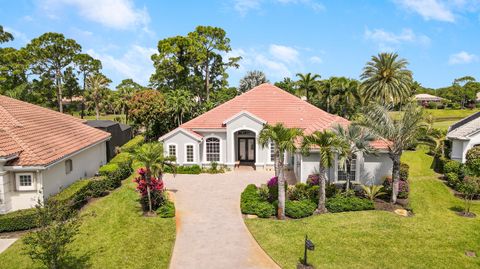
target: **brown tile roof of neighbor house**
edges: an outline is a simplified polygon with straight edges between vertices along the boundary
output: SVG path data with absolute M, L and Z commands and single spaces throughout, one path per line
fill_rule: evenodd
M 45 166 L 82 149 L 109 138 L 111 134 L 86 125 L 83 120 L 42 107 L 0 95 L 0 157 L 7 157 L 18 154 L 18 157 L 13 159 L 6 164 L 8 165 L 23 166 Z
M 330 129 L 337 124 L 344 125 L 351 124 L 348 120 L 339 116 L 328 113 L 293 95 L 273 85 L 265 83 L 260 85 L 237 97 L 181 125 L 180 127 L 198 135 L 194 129 L 212 129 L 225 128 L 224 122 L 245 110 L 250 115 L 273 125 L 277 123 L 281 123 L 290 128 L 294 127 L 303 129 L 305 134 L 310 134 L 317 130 Z M 376 141 L 373 145 L 377 148 L 384 149 L 388 146 L 384 141 Z

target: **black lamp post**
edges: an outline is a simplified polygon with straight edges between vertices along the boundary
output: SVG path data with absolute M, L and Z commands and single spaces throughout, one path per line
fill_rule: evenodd
M 305 235 L 304 253 L 303 265 L 308 266 L 307 255 L 307 251 L 314 251 L 315 247 L 315 246 L 311 240 L 309 240 L 307 235 Z

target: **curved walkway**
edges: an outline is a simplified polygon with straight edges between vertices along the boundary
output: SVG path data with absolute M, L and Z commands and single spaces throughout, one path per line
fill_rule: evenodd
M 246 185 L 252 183 L 256 184 L 265 183 L 272 173 L 251 171 L 242 171 L 238 172 L 229 172 L 224 174 L 178 175 L 174 178 L 169 174 L 165 179 L 166 187 L 175 193 L 175 198 L 177 226 L 177 232 L 175 245 L 170 265 L 171 269 L 187 269 L 195 268 L 199 269 L 230 268 L 242 269 L 247 268 L 279 268 L 259 246 L 246 228 L 239 207 L 240 195 Z

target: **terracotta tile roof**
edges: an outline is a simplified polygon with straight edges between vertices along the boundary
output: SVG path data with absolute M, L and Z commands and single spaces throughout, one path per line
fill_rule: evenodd
M 225 128 L 224 121 L 244 111 L 248 112 L 272 125 L 280 122 L 290 128 L 299 128 L 303 129 L 305 134 L 310 134 L 317 130 L 329 129 L 338 124 L 346 126 L 351 123 L 348 120 L 339 116 L 328 113 L 293 95 L 271 84 L 262 84 L 247 92 L 183 124 L 179 127 L 186 129 L 194 129 Z M 387 147 L 384 141 L 374 142 L 374 146 L 383 149 Z
M 19 157 L 7 163 L 7 165 L 32 166 L 42 166 L 50 164 L 59 159 L 98 142 L 109 138 L 111 134 L 86 125 L 83 120 L 45 108 L 0 95 L 0 157 L 4 157 L 18 153 Z

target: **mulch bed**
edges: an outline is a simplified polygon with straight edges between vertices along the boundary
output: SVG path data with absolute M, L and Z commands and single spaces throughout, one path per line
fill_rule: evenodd
M 414 216 L 413 212 L 409 211 L 407 208 L 408 203 L 408 199 L 397 199 L 397 203 L 395 204 L 379 199 L 376 199 L 374 202 L 375 210 L 388 211 L 394 213 L 396 212 L 394 211 L 399 209 L 406 210 L 407 210 L 408 214 L 409 217 Z
M 465 212 L 461 211 L 463 212 L 456 212 L 456 214 L 463 217 L 474 218 L 476 217 L 476 214 L 472 212 Z

